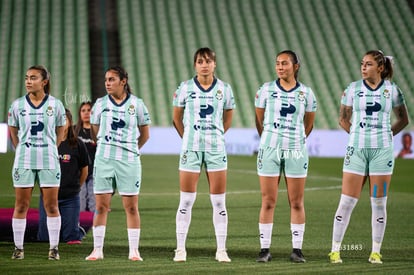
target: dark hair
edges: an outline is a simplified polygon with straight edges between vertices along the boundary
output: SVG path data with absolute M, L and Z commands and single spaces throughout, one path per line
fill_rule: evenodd
M 193 65 L 195 65 L 198 57 L 199 56 L 206 58 L 207 57 L 215 62 L 216 62 L 216 56 L 215 52 L 211 49 L 207 47 L 202 47 L 204 48 L 200 48 L 195 52 L 193 60 Z
M 383 79 L 387 79 L 391 80 L 393 76 L 393 69 L 392 58 L 388 56 L 385 56 L 383 52 L 380 50 L 370 50 L 365 53 L 365 55 L 369 55 L 373 56 L 379 67 L 384 65 L 384 69 L 381 73 L 381 78 Z
M 89 105 L 91 109 L 93 105 L 91 101 L 85 101 L 87 102 L 82 102 L 78 109 L 78 120 L 75 127 L 75 131 L 76 135 L 79 135 L 80 131 L 84 128 L 83 126 L 83 122 L 81 118 L 81 110 L 83 106 L 88 105 Z M 91 137 L 95 142 L 96 140 L 96 134 L 92 126 L 90 129 L 90 133 Z
M 125 90 L 129 93 L 133 92 L 132 91 L 129 85 L 128 80 L 128 74 L 124 68 L 118 65 L 110 67 L 104 72 L 107 73 L 108 71 L 112 71 L 114 72 L 119 76 L 120 80 L 126 79 L 126 81 Z
M 402 135 L 402 139 L 404 139 L 405 137 L 409 137 L 412 141 L 412 137 L 410 133 L 408 132 L 407 132 Z
M 40 71 L 40 73 L 42 77 L 43 80 L 48 80 L 48 83 L 44 86 L 44 90 L 46 94 L 50 94 L 50 74 L 45 66 L 41 65 L 33 65 L 26 70 L 35 70 Z
M 65 110 L 67 122 L 69 124 L 67 128 L 67 134 L 66 138 L 68 141 L 69 146 L 73 148 L 77 147 L 77 136 L 74 131 L 73 126 L 73 118 L 71 113 L 69 109 L 65 108 Z
M 283 54 L 285 54 L 289 55 L 290 58 L 292 63 L 298 65 L 298 69 L 295 71 L 294 76 L 296 80 L 298 79 L 298 75 L 300 67 L 300 61 L 298 56 L 294 51 L 290 50 L 286 50 L 279 52 L 276 56 L 276 58 Z

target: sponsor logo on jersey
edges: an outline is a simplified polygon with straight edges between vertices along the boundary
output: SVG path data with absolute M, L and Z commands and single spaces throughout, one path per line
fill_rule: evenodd
M 374 111 L 375 112 L 379 112 L 381 109 L 381 104 L 376 102 L 370 102 L 368 103 L 367 101 L 366 114 L 368 115 L 372 115 Z
M 275 122 L 273 124 L 274 128 L 279 129 L 277 128 L 292 130 L 292 131 L 296 130 L 296 127 L 283 125 L 279 123 Z
M 15 169 L 14 173 L 13 174 L 14 179 L 15 181 L 19 181 L 20 179 L 20 175 L 18 169 Z
M 196 125 L 193 125 L 194 130 L 215 130 L 216 128 L 216 126 L 214 125 L 205 125 L 203 126 L 195 124 Z
M 293 105 L 289 103 L 282 103 L 282 107 L 280 111 L 280 115 L 283 117 L 286 117 L 288 113 L 289 114 L 293 114 L 296 110 L 296 107 Z
M 257 163 L 258 169 L 262 169 L 263 167 L 263 163 L 261 159 L 259 159 Z
M 212 114 L 214 111 L 214 107 L 208 104 L 204 105 L 202 105 L 200 106 L 200 110 L 199 114 L 201 118 L 206 118 L 206 116 Z
M 30 129 L 31 135 L 37 135 L 37 133 L 43 131 L 44 127 L 44 124 L 40 121 L 35 121 L 31 123 L 31 131 Z
M 184 152 L 181 158 L 181 164 L 186 164 L 188 159 L 187 155 L 188 151 Z
M 111 124 L 111 126 L 112 130 L 116 131 L 117 130 L 120 128 L 124 128 L 126 124 L 124 120 L 117 118 L 113 118 L 113 120 Z

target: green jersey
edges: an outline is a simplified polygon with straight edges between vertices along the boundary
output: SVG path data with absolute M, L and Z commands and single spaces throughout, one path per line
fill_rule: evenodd
M 363 79 L 350 84 L 344 92 L 341 100 L 341 104 L 352 107 L 352 123 L 350 131 L 350 136 L 348 145 L 357 148 L 383 148 L 392 146 L 393 135 L 392 137 L 390 116 L 393 108 L 400 105 L 405 104 L 405 100 L 401 91 L 395 84 L 387 80 L 382 81 L 375 90 L 370 88 Z
M 91 119 L 91 124 L 99 125 L 99 130 L 97 134 L 97 149 L 95 157 L 128 161 L 133 161 L 137 159 L 139 155 L 138 140 L 140 133 L 138 127 L 151 124 L 151 120 L 147 108 L 141 99 L 129 93 L 126 98 L 120 105 L 116 103 L 111 96 L 107 95 L 97 100 L 92 109 Z
M 173 106 L 184 108 L 184 114 L 183 118 L 184 130 L 182 150 L 218 152 L 225 150 L 225 146 L 223 120 L 223 110 L 235 109 L 235 102 L 231 86 L 219 79 L 215 78 L 212 84 L 207 90 L 203 88 L 195 77 L 194 78 L 181 83 L 174 95 L 173 102 Z
M 18 137 L 19 141 L 16 148 L 14 164 L 14 168 L 35 169 L 55 169 L 60 167 L 56 142 L 56 127 L 63 126 L 66 124 L 66 120 L 65 109 L 61 101 L 47 94 L 39 106 L 35 107 L 32 103 L 28 95 L 22 97 L 15 100 L 10 107 L 8 115 L 8 125 L 14 127 L 18 128 Z
M 288 91 L 284 90 L 280 85 L 279 80 L 264 83 L 260 89 L 256 92 L 255 107 L 265 109 L 263 125 L 263 130 L 260 142 L 260 147 L 269 147 L 282 149 L 301 150 L 305 145 L 306 136 L 303 119 L 306 112 L 315 112 L 317 108 L 317 102 L 312 89 L 298 82 L 294 88 Z

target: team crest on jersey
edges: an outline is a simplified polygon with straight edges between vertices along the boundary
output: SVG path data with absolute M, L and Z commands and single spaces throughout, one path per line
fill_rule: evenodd
M 305 100 L 305 96 L 303 91 L 299 91 L 298 97 L 299 101 L 303 102 Z
M 130 105 L 128 109 L 128 113 L 131 115 L 135 115 L 135 107 L 132 105 Z
M 223 92 L 220 90 L 218 90 L 216 94 L 216 99 L 218 100 L 222 100 L 223 98 Z
M 49 106 L 46 111 L 46 113 L 48 116 L 52 116 L 54 112 L 52 107 L 50 106 Z
M 390 98 L 390 91 L 387 89 L 385 89 L 383 93 L 384 97 L 386 98 Z

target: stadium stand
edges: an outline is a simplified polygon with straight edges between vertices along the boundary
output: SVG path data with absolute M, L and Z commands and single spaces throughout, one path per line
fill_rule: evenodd
M 275 78 L 274 67 L 274 57 L 278 51 L 288 48 L 295 50 L 302 59 L 302 69 L 299 79 L 314 89 L 319 101 L 319 111 L 315 124 L 316 128 L 337 129 L 337 116 L 342 92 L 348 83 L 359 78 L 359 64 L 361 56 L 369 49 L 381 49 L 386 53 L 395 57 L 396 72 L 394 80 L 405 93 L 408 105 L 414 101 L 412 77 L 413 59 L 413 32 L 414 18 L 406 0 L 397 0 L 392 2 L 385 0 L 368 0 L 362 1 L 292 0 L 283 2 L 262 0 L 228 1 L 176 0 L 142 1 L 123 0 L 118 2 L 120 23 L 120 28 L 128 31 L 120 35 L 122 48 L 122 59 L 139 89 L 138 94 L 143 97 L 153 112 L 156 125 L 167 126 L 171 125 L 171 96 L 181 80 L 187 79 L 194 75 L 192 64 L 192 54 L 198 47 L 209 46 L 216 50 L 218 57 L 217 76 L 233 85 L 238 107 L 233 123 L 235 127 L 254 127 L 254 94 L 262 83 Z
M 0 82 L 2 86 L 0 94 L 0 121 L 6 121 L 8 108 L 13 100 L 25 94 L 24 81 L 24 75 L 27 68 L 32 65 L 39 64 L 45 65 L 52 74 L 52 90 L 51 94 L 61 99 L 66 106 L 76 113 L 80 102 L 86 100 L 91 99 L 90 80 L 88 17 L 87 2 L 81 0 L 71 1 L 65 1 L 33 0 L 29 1 L 17 0 L 1 0 L 0 5 L 0 13 L 1 17 L 0 35 L 2 43 L 0 43 L 0 56 L 1 60 L 0 71 Z
M 254 95 L 262 83 L 275 79 L 274 63 L 275 53 L 285 49 L 295 50 L 301 58 L 300 81 L 312 87 L 318 98 L 319 108 L 314 128 L 325 129 L 338 129 L 337 119 L 341 93 L 349 82 L 359 79 L 359 63 L 364 52 L 370 49 L 381 49 L 388 55 L 394 56 L 395 64 L 394 80 L 404 92 L 409 108 L 414 105 L 414 79 L 413 75 L 414 53 L 414 16 L 408 0 L 353 0 L 343 1 L 321 0 L 295 0 L 279 1 L 257 0 L 156 0 L 116 0 L 119 33 L 121 62 L 130 74 L 130 81 L 135 94 L 143 98 L 151 112 L 154 126 L 171 126 L 172 95 L 180 82 L 194 76 L 192 61 L 194 50 L 206 45 L 216 50 L 218 61 L 217 76 L 232 85 L 237 103 L 233 127 L 254 127 Z M 0 37 L 2 42 L 0 46 L 0 83 L 4 83 L 0 96 L 0 121 L 5 121 L 8 107 L 12 100 L 24 93 L 22 77 L 26 68 L 33 63 L 42 63 L 48 66 L 53 75 L 53 93 L 64 100 L 74 110 L 73 97 L 65 97 L 65 92 L 74 97 L 90 96 L 90 64 L 88 42 L 88 6 L 85 1 L 15 0 L 2 0 L 0 6 Z M 413 122 L 414 111 L 409 110 Z

